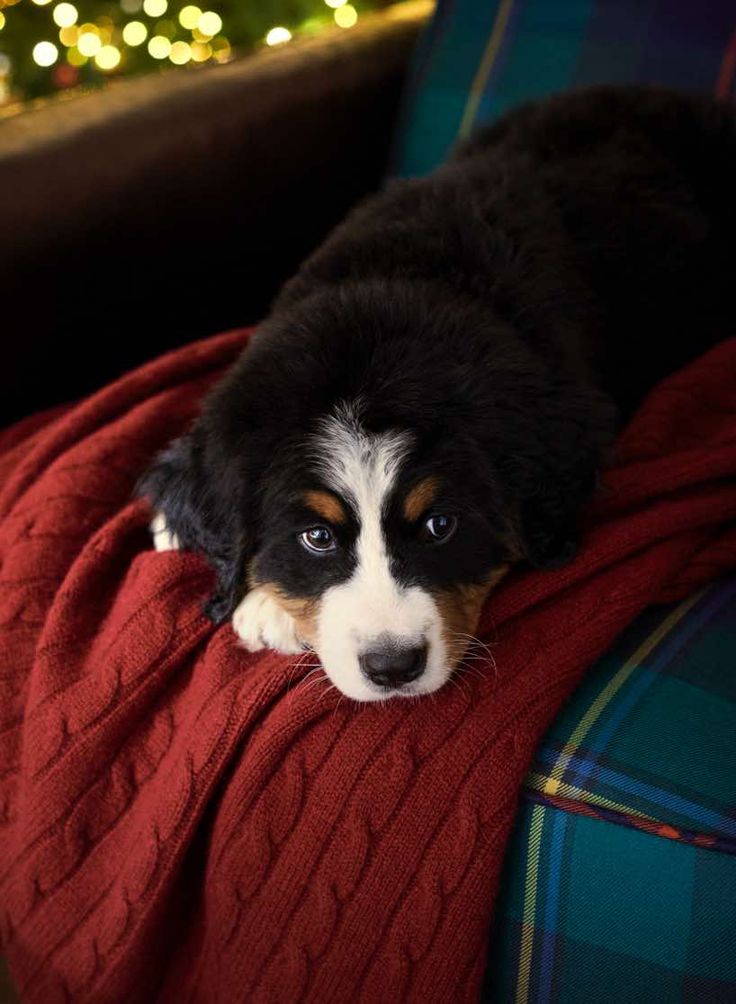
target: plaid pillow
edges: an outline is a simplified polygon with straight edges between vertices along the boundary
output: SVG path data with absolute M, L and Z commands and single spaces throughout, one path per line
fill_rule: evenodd
M 673 609 L 651 609 L 627 631 L 591 673 L 549 731 L 529 773 L 522 807 L 508 856 L 486 981 L 485 1000 L 590 1002 L 653 1001 L 736 1001 L 736 592 L 736 577 L 720 582 Z
M 606 83 L 654 83 L 728 97 L 736 92 L 736 7 L 732 0 L 669 0 L 485 0 L 439 0 L 436 13 L 416 53 L 394 159 L 395 172 L 402 175 L 421 175 L 438 165 L 458 139 L 467 136 L 476 125 L 490 122 L 519 103 L 573 86 Z

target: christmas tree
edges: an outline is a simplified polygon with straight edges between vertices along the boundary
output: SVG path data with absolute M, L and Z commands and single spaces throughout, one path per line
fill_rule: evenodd
M 261 45 L 277 46 L 288 43 L 293 37 L 315 32 L 332 23 L 346 30 L 354 26 L 363 12 L 386 4 L 367 0 L 215 0 L 214 5 L 198 6 L 186 0 L 60 0 L 0 0 L 0 108 L 79 86 L 97 86 L 111 77 L 149 72 L 162 68 L 230 61 L 234 53 L 248 52 Z

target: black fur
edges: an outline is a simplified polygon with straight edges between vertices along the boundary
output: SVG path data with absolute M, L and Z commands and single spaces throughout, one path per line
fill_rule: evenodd
M 205 553 L 218 570 L 219 586 L 209 611 L 217 619 L 227 615 L 246 591 L 248 574 L 275 581 L 296 595 L 310 595 L 349 572 L 354 527 L 344 527 L 343 564 L 306 556 L 296 537 L 310 519 L 301 509 L 300 492 L 320 485 L 306 445 L 319 420 L 341 401 L 361 400 L 367 430 L 410 429 L 417 445 L 402 476 L 405 488 L 428 472 L 440 476 L 440 510 L 462 513 L 458 533 L 443 549 L 420 548 L 394 508 L 385 514 L 401 578 L 444 584 L 480 581 L 495 564 L 521 557 L 542 568 L 564 562 L 574 554 L 580 516 L 618 428 L 654 382 L 706 349 L 734 322 L 729 288 L 734 272 L 736 125 L 733 108 L 703 99 L 640 88 L 603 88 L 560 97 L 521 109 L 462 147 L 449 162 L 426 179 L 396 182 L 358 207 L 290 281 L 233 371 L 210 397 L 193 429 L 158 459 L 141 487 L 185 545 Z

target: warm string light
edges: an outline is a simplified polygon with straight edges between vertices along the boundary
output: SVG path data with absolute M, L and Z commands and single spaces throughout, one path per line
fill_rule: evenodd
M 143 10 L 146 15 L 153 18 L 162 16 L 166 11 L 168 7 L 168 0 L 143 0 Z
M 62 2 L 55 7 L 52 14 L 53 19 L 56 25 L 60 28 L 65 28 L 70 27 L 76 23 L 78 19 L 78 10 L 70 3 Z
M 178 17 L 180 23 L 185 29 L 190 30 L 197 28 L 199 20 L 203 13 L 199 7 L 191 5 L 187 5 L 181 9 Z
M 41 41 L 35 45 L 32 51 L 32 57 L 35 63 L 42 67 L 49 67 L 57 61 L 58 57 L 58 47 L 49 41 Z
M 95 62 L 98 67 L 105 71 L 109 71 L 115 69 L 119 64 L 121 60 L 121 53 L 119 49 L 113 45 L 109 44 L 103 46 L 95 56 Z
M 82 55 L 91 58 L 96 56 L 104 46 L 98 30 L 95 25 L 83 25 L 76 44 L 77 48 Z
M 67 0 L 30 0 L 36 7 L 49 7 L 49 13 L 57 31 L 63 59 L 72 68 L 79 68 L 91 61 L 98 70 L 108 73 L 117 69 L 123 63 L 126 48 L 133 49 L 144 46 L 151 58 L 160 62 L 167 59 L 176 66 L 210 61 L 226 62 L 233 56 L 229 40 L 222 35 L 223 20 L 219 13 L 189 3 L 176 10 L 179 0 L 118 0 L 120 12 L 129 16 L 139 12 L 155 22 L 149 25 L 142 20 L 130 20 L 121 25 L 111 16 L 99 16 L 96 23 L 78 24 L 79 14 L 77 7 Z M 346 29 L 355 26 L 359 16 L 355 6 L 347 0 L 323 0 L 338 27 Z M 60 58 L 59 47 L 52 41 L 43 38 L 32 47 L 32 59 L 41 68 L 53 68 Z M 270 47 L 282 45 L 293 39 L 292 30 L 284 25 L 276 25 L 267 32 L 264 41 Z M 54 69 L 51 79 L 57 87 L 69 87 L 79 79 L 78 74 L 64 69 L 63 64 Z M 311 17 L 298 27 L 301 33 L 308 34 L 320 24 L 320 17 Z M 0 0 L 0 8 L 8 9 L 21 0 Z M 7 26 L 7 15 L 0 9 L 0 31 Z M 0 68 L 0 79 L 10 74 L 10 63 L 5 56 L 8 66 Z M 177 38 L 180 27 L 191 33 L 188 39 Z M 176 4 L 168 19 L 160 20 L 169 10 L 171 4 Z
M 292 34 L 287 28 L 280 26 L 276 26 L 267 33 L 265 40 L 268 46 L 276 46 L 287 42 L 292 39 Z
M 149 53 L 154 59 L 161 60 L 168 58 L 171 52 L 171 42 L 165 36 L 159 35 L 155 35 L 149 40 L 147 48 Z
M 356 10 L 350 3 L 345 3 L 334 10 L 334 20 L 339 27 L 347 29 L 352 27 L 357 23 L 358 15 Z
M 125 44 L 132 47 L 136 47 L 142 44 L 147 39 L 148 31 L 146 25 L 139 21 L 130 21 L 124 27 L 122 33 L 122 37 Z

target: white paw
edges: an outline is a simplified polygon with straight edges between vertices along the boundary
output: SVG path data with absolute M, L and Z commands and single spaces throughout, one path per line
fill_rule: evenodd
M 178 537 L 168 529 L 165 517 L 162 513 L 157 513 L 149 526 L 150 532 L 152 533 L 155 550 L 159 552 L 175 550 L 179 550 L 180 548 Z
M 257 651 L 267 647 L 286 654 L 296 654 L 304 651 L 304 646 L 297 635 L 295 621 L 265 589 L 255 587 L 245 598 L 234 611 L 232 622 L 235 632 L 249 651 Z

